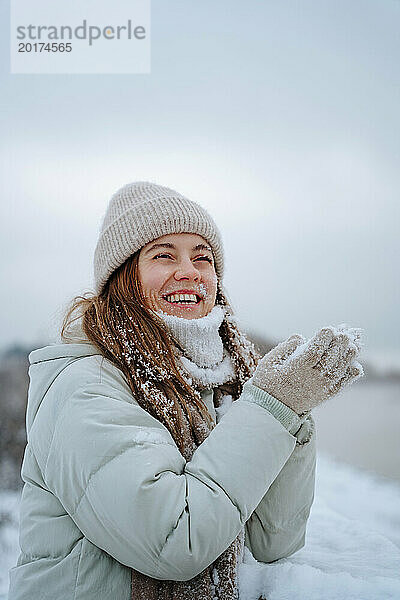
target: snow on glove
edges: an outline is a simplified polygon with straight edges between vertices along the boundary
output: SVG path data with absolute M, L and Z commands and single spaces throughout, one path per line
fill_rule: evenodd
M 361 338 L 362 330 L 357 328 L 349 328 L 345 323 L 336 328 L 331 326 L 322 328 L 308 342 L 301 334 L 294 334 L 274 348 L 260 360 L 251 382 L 288 406 L 299 415 L 306 413 L 341 390 L 345 386 L 350 384 L 364 375 L 363 367 L 356 359 L 361 349 Z

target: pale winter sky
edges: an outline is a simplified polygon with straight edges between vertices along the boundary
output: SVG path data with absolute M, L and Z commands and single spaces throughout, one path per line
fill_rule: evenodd
M 225 286 L 244 326 L 278 341 L 297 331 L 310 337 L 321 325 L 345 323 L 366 328 L 368 352 L 400 354 L 399 327 L 399 125 L 400 3 L 390 0 L 231 2 L 152 0 L 152 72 L 148 75 L 9 75 L 8 2 L 0 2 L 1 203 L 0 258 L 2 289 L 0 304 L 0 345 L 53 341 L 60 314 L 70 298 L 92 286 L 92 257 L 101 219 L 111 193 L 130 180 L 149 180 L 172 187 L 201 203 L 212 213 L 224 236 L 227 264 Z

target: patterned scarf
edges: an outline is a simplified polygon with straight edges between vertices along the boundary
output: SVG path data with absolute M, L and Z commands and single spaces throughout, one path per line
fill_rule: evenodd
M 231 388 L 235 375 L 230 358 L 219 342 L 216 333 L 225 315 L 220 307 L 214 307 L 210 314 L 194 323 L 185 319 L 173 320 L 164 319 L 177 343 L 176 353 L 180 360 L 182 375 L 200 391 L 204 389 L 213 389 L 213 398 L 215 409 L 221 407 L 225 397 L 232 394 Z M 194 578 L 188 581 L 156 580 L 133 569 L 131 580 L 132 600 L 238 600 L 238 566 L 242 560 L 244 545 L 244 527 L 226 550 L 210 565 Z M 194 451 L 207 437 L 215 424 L 210 427 L 197 410 L 193 409 L 191 415 L 194 425 L 192 430 L 186 417 L 182 412 L 184 425 L 183 436 L 185 441 L 184 458 L 189 462 Z M 199 344 L 192 343 L 197 337 Z

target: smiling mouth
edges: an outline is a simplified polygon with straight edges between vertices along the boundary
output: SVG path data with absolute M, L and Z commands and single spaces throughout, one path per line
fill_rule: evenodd
M 201 302 L 202 298 L 198 294 L 186 293 L 179 293 L 175 294 L 169 294 L 161 297 L 170 304 L 184 306 L 197 305 Z

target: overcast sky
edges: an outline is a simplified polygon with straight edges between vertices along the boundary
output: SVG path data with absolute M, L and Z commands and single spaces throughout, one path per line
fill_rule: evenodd
M 310 337 L 320 326 L 345 322 L 366 329 L 367 352 L 400 353 L 399 328 L 399 237 L 400 145 L 399 126 L 400 2 L 388 0 L 274 1 L 152 1 L 152 72 L 147 75 L 9 75 L 8 2 L 0 0 L 1 91 L 1 221 L 0 262 L 2 289 L 0 304 L 0 347 L 16 342 L 32 344 L 54 340 L 61 313 L 70 298 L 92 287 L 92 258 L 100 223 L 111 193 L 127 182 L 146 179 L 174 188 L 208 208 L 222 231 L 226 254 L 225 286 L 244 327 L 280 341 L 295 331 Z

